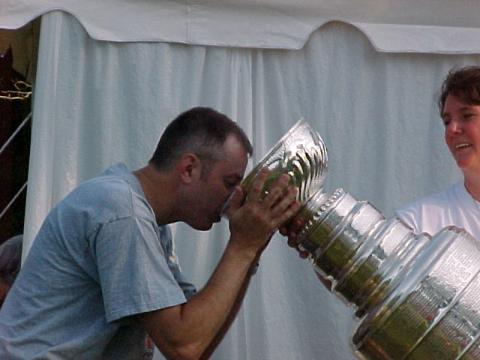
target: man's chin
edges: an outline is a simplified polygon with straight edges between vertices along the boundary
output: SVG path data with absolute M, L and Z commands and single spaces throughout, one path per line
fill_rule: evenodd
M 195 230 L 202 231 L 207 231 L 211 229 L 213 225 L 213 223 L 208 223 L 210 224 L 200 224 L 192 225 L 192 226 Z
M 197 224 L 189 224 L 190 226 L 196 230 L 203 231 L 207 231 L 211 229 L 215 223 L 219 223 L 221 221 L 221 217 L 220 216 L 216 216 L 213 220 L 208 222 L 208 223 L 201 224 L 195 223 Z

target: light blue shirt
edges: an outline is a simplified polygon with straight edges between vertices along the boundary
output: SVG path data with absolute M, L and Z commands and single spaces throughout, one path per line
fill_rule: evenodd
M 85 182 L 73 191 L 50 212 L 37 235 L 27 258 L 0 312 L 0 359 L 128 359 L 142 355 L 145 335 L 128 316 L 184 303 L 196 290 L 183 279 L 173 253 L 171 235 L 167 226 L 157 226 L 152 208 L 148 203 L 137 179 L 122 163 L 109 169 L 101 176 Z

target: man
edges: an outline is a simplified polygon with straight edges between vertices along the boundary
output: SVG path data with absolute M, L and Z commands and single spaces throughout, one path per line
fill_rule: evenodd
M 288 185 L 289 176 L 281 176 L 266 196 L 261 190 L 268 174 L 265 170 L 258 177 L 249 193 L 245 194 L 239 184 L 244 174 L 251 145 L 242 130 L 225 116 L 209 108 L 194 108 L 180 115 L 167 127 L 149 164 L 131 173 L 122 164 L 109 169 L 104 174 L 81 185 L 71 193 L 50 212 L 34 242 L 29 254 L 0 314 L 0 358 L 19 359 L 42 358 L 77 359 L 132 358 L 142 352 L 146 332 L 165 356 L 172 359 L 195 359 L 208 357 L 222 338 L 237 310 L 259 257 L 276 229 L 297 211 L 296 190 Z M 197 293 L 182 277 L 172 252 L 171 237 L 167 224 L 182 221 L 199 230 L 207 230 L 221 218 L 225 202 L 230 198 L 227 214 L 229 219 L 230 239 L 218 266 L 203 289 Z

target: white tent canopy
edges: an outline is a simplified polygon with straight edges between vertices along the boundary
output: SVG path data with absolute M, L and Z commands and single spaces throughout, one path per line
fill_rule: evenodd
M 35 17 L 54 10 L 63 10 L 75 16 L 93 39 L 109 41 L 130 42 L 160 41 L 200 45 L 258 48 L 301 49 L 316 29 L 331 21 L 340 21 L 353 25 L 368 37 L 377 51 L 398 52 L 455 53 L 478 53 L 480 49 L 480 3 L 476 0 L 449 1 L 429 0 L 365 0 L 361 1 L 301 0 L 258 0 L 254 1 L 220 0 L 175 1 L 87 0 L 80 1 L 54 0 L 32 1 L 26 0 L 2 0 L 3 5 L 0 14 L 1 23 L 3 28 L 18 28 Z
M 329 151 L 330 167 L 327 183 L 328 190 L 342 187 L 359 199 L 369 200 L 388 216 L 398 207 L 421 195 L 435 191 L 458 179 L 459 175 L 443 141 L 443 129 L 435 103 L 435 95 L 445 74 L 453 67 L 480 63 L 480 3 L 473 1 L 441 2 L 437 0 L 305 1 L 150 1 L 146 0 L 50 1 L 0 0 L 0 28 L 15 28 L 43 13 L 34 102 L 31 157 L 25 235 L 27 249 L 49 209 L 81 181 L 96 175 L 113 162 L 123 161 L 133 168 L 142 166 L 151 154 L 161 133 L 170 120 L 180 112 L 196 105 L 211 106 L 229 115 L 245 129 L 255 147 L 253 164 L 300 118 L 304 117 L 323 136 Z M 301 260 L 281 236 L 276 236 L 262 258 L 261 266 L 251 285 L 242 310 L 225 340 L 214 355 L 214 359 L 325 359 L 346 360 L 355 358 L 349 343 L 353 329 L 352 311 L 320 285 L 307 261 Z M 223 222 L 207 233 L 196 232 L 181 224 L 174 227 L 176 247 L 185 274 L 199 287 L 206 281 L 221 253 L 228 236 L 227 224 Z

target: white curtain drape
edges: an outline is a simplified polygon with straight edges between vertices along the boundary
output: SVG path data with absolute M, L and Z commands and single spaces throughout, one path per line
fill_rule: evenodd
M 96 175 L 112 163 L 123 161 L 133 168 L 141 166 L 147 161 L 167 123 L 182 111 L 197 105 L 214 107 L 235 119 L 251 138 L 255 148 L 254 163 L 302 116 L 319 131 L 327 144 L 330 162 L 327 189 L 342 187 L 359 199 L 369 200 L 388 216 L 399 206 L 419 196 L 442 188 L 459 177 L 443 140 L 443 128 L 436 109 L 434 96 L 444 76 L 451 67 L 479 63 L 480 55 L 389 54 L 376 52 L 363 33 L 344 23 L 330 23 L 313 33 L 303 49 L 297 50 L 264 50 L 197 46 L 163 43 L 117 43 L 92 40 L 74 17 L 62 12 L 52 12 L 42 17 L 39 60 L 35 88 L 30 172 L 25 231 L 26 251 L 49 209 L 81 181 Z M 315 276 L 308 262 L 299 258 L 282 237 L 276 236 L 262 258 L 259 271 L 253 280 L 242 309 L 230 332 L 215 354 L 214 359 L 354 359 L 349 342 L 353 331 L 352 311 L 342 302 L 323 288 Z M 228 225 L 222 222 L 206 233 L 195 232 L 183 225 L 174 226 L 176 250 L 185 273 L 199 288 L 205 282 L 216 263 L 228 238 Z

